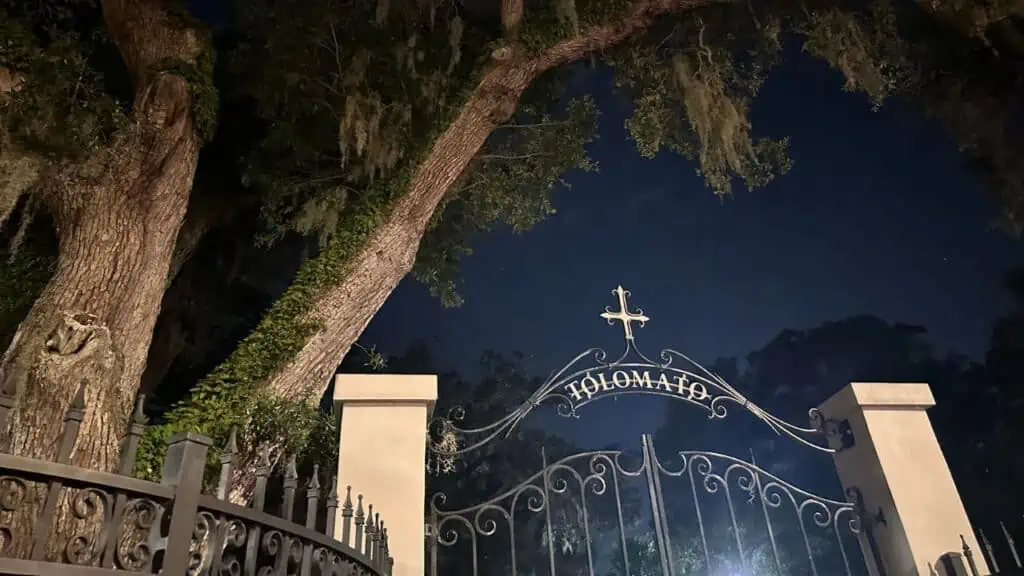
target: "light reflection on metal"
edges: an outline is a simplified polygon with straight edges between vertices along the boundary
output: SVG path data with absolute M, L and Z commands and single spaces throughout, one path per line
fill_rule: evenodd
M 1000 522 L 1000 526 L 1006 542 L 1010 551 L 1015 564 L 1017 568 L 1023 568 L 1022 563 L 1016 547 L 1014 539 L 1003 522 Z
M 787 538 L 788 547 L 798 546 L 806 550 L 806 565 L 802 569 L 816 576 L 823 575 L 815 549 L 823 537 L 834 539 L 841 557 L 843 574 L 855 575 L 845 536 L 855 537 L 861 533 L 861 520 L 854 504 L 822 497 L 796 487 L 751 462 L 714 452 L 679 451 L 677 465 L 667 465 L 657 458 L 650 435 L 643 435 L 641 463 L 635 468 L 624 464 L 624 453 L 618 450 L 585 452 L 554 461 L 514 488 L 475 506 L 445 510 L 446 495 L 435 493 L 430 502 L 431 576 L 438 576 L 437 549 L 454 546 L 464 539 L 468 540 L 472 576 L 481 574 L 481 564 L 492 566 L 498 559 L 491 555 L 484 564 L 481 550 L 487 537 L 507 538 L 508 556 L 499 562 L 509 567 L 513 576 L 520 574 L 519 566 L 530 565 L 529 560 L 543 561 L 539 556 L 526 558 L 543 548 L 555 575 L 555 543 L 552 536 L 557 530 L 552 521 L 552 497 L 568 494 L 582 521 L 587 575 L 594 576 L 596 559 L 618 563 L 631 575 L 623 508 L 624 482 L 646 480 L 661 576 L 683 574 L 674 564 L 675 550 L 665 512 L 663 484 L 677 480 L 687 484 L 695 512 L 693 519 L 699 529 L 704 567 L 711 574 L 722 559 L 709 550 L 707 529 L 709 498 L 723 497 L 727 503 L 732 550 L 747 574 L 755 548 L 769 554 L 780 575 L 787 564 L 780 555 L 777 511 L 786 511 L 800 530 Z M 620 550 L 595 547 L 588 513 L 603 503 L 614 507 L 614 535 Z M 759 548 L 745 540 L 753 517 L 762 516 L 771 546 L 762 543 Z M 517 511 L 543 523 L 524 532 L 527 520 L 517 520 Z M 740 521 L 737 511 L 746 513 Z M 495 571 L 505 573 L 504 566 Z
M 460 407 L 452 408 L 446 417 L 434 419 L 434 433 L 442 438 L 430 444 L 431 451 L 444 457 L 454 457 L 478 449 L 500 435 L 509 435 L 532 410 L 543 403 L 555 403 L 559 416 L 577 418 L 582 408 L 603 398 L 634 394 L 665 397 L 686 402 L 703 409 L 710 420 L 727 418 L 729 405 L 736 405 L 764 423 L 777 434 L 787 436 L 809 447 L 832 454 L 837 449 L 828 445 L 827 438 L 839 434 L 835 423 L 828 420 L 815 408 L 809 410 L 810 426 L 799 426 L 777 417 L 758 406 L 722 378 L 682 353 L 672 349 L 663 349 L 658 355 L 659 361 L 652 360 L 637 346 L 632 324 L 636 323 L 642 328 L 650 319 L 640 310 L 630 313 L 628 299 L 631 293 L 620 286 L 611 292 L 618 298 L 619 310 L 608 308 L 600 316 L 610 323 L 623 322 L 625 349 L 616 359 L 609 361 L 607 352 L 601 348 L 589 348 L 552 373 L 541 386 L 520 406 L 497 421 L 478 427 L 461 427 L 466 412 Z

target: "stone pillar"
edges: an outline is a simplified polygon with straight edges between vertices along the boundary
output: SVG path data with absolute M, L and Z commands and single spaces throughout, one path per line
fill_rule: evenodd
M 873 576 L 926 576 L 946 573 L 944 555 L 962 551 L 961 534 L 973 550 L 980 550 L 953 479 L 926 412 L 935 402 L 929 386 L 924 383 L 851 383 L 824 403 L 821 408 L 824 417 L 839 427 L 845 442 L 832 437 L 833 447 L 838 448 L 834 460 L 844 489 L 860 491 L 866 515 L 862 522 L 861 542 Z M 981 554 L 975 556 L 981 576 L 990 572 Z M 884 567 L 884 571 L 873 566 L 876 554 Z M 864 527 L 870 529 L 874 544 L 866 538 Z
M 338 499 L 344 501 L 346 486 L 352 486 L 352 495 L 363 494 L 365 504 L 372 504 L 388 531 L 390 552 L 394 560 L 393 576 L 424 576 L 424 545 L 427 424 L 437 397 L 437 376 L 430 375 L 352 374 L 336 376 L 334 394 L 335 407 L 340 416 L 340 430 L 338 472 Z M 336 534 L 341 534 L 341 514 L 337 515 Z

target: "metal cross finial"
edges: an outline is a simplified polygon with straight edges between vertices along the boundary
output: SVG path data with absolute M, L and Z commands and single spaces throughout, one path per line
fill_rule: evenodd
M 621 285 L 611 292 L 618 297 L 619 303 L 619 311 L 613 312 L 610 307 L 606 307 L 606 311 L 600 315 L 603 318 L 610 324 L 614 321 L 620 321 L 624 324 L 625 338 L 630 341 L 635 340 L 632 331 L 631 322 L 639 322 L 642 328 L 649 319 L 644 315 L 642 310 L 638 309 L 636 314 L 630 313 L 628 309 L 627 296 L 630 294 L 628 290 L 623 289 Z

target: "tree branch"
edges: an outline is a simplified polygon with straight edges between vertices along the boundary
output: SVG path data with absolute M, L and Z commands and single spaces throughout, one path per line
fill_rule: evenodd
M 591 27 L 533 57 L 513 51 L 510 57 L 497 63 L 479 84 L 458 115 L 436 142 L 413 176 L 404 195 L 366 241 L 359 253 L 350 261 L 340 282 L 317 296 L 313 309 L 304 321 L 314 322 L 322 328 L 307 340 L 302 350 L 267 383 L 273 393 L 286 398 L 299 398 L 310 393 L 317 399 L 326 387 L 337 366 L 401 279 L 411 270 L 419 245 L 433 215 L 454 184 L 494 130 L 511 117 L 525 88 L 541 73 L 604 49 L 646 29 L 658 17 L 708 6 L 716 0 L 638 0 L 628 13 L 616 22 Z
M 513 37 L 515 34 L 522 19 L 524 9 L 523 0 L 501 0 L 501 6 L 500 13 L 502 29 L 507 37 Z
M 165 2 L 158 0 L 102 0 L 102 12 L 106 26 L 119 50 L 135 83 L 137 89 L 149 73 L 152 67 L 165 60 L 178 60 L 184 62 L 194 63 L 204 47 L 204 39 L 184 21 L 184 15 L 175 15 L 168 12 Z

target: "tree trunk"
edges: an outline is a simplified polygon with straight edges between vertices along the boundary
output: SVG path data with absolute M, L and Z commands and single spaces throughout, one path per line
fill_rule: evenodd
M 541 73 L 610 46 L 646 28 L 656 17 L 672 12 L 682 12 L 711 4 L 713 0 L 640 0 L 620 21 L 583 30 L 579 36 L 562 42 L 531 59 L 514 52 L 502 54 L 494 68 L 480 83 L 457 117 L 435 143 L 426 159 L 418 168 L 405 195 L 397 203 L 385 222 L 374 232 L 339 284 L 317 297 L 310 319 L 319 323 L 323 328 L 310 338 L 292 362 L 272 378 L 269 384 L 271 391 L 283 397 L 295 399 L 312 392 L 317 397 L 325 390 L 334 371 L 368 323 L 400 281 L 411 269 L 421 239 L 434 212 L 450 187 L 496 127 L 511 116 L 523 91 Z
M 0 447 L 19 455 L 42 459 L 54 459 L 64 415 L 81 383 L 85 382 L 85 416 L 71 464 L 109 471 L 117 466 L 118 448 L 144 367 L 176 240 L 186 210 L 199 147 L 191 116 L 191 101 L 187 82 L 176 74 L 152 72 L 153 65 L 167 57 L 193 62 L 200 46 L 195 34 L 164 14 L 159 2 L 130 2 L 114 0 L 103 3 L 104 18 L 136 84 L 132 125 L 118 134 L 114 141 L 79 165 L 59 167 L 42 181 L 42 201 L 53 216 L 59 239 L 59 255 L 55 274 L 38 298 L 0 362 L 0 388 L 16 391 L 16 405 L 6 430 L 0 430 Z

